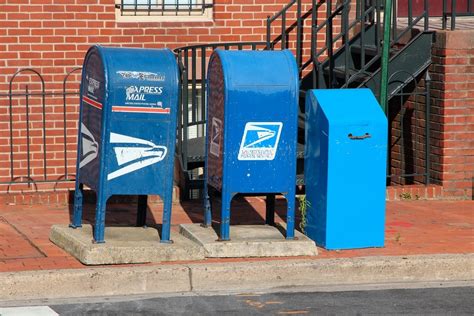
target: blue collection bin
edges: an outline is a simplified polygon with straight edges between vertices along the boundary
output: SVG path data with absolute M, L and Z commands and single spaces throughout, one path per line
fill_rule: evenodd
M 311 90 L 307 92 L 306 102 L 305 159 L 305 176 L 307 207 L 307 217 L 306 234 L 320 246 L 330 249 L 346 249 L 384 246 L 386 173 L 388 130 L 386 117 L 370 89 L 338 89 L 336 90 Z
M 97 193 L 96 216 L 94 230 L 94 240 L 98 243 L 104 242 L 105 209 L 107 200 L 111 195 L 138 195 L 145 198 L 142 217 L 138 222 L 145 224 L 146 204 L 146 195 L 153 194 L 160 195 L 164 203 L 163 221 L 161 241 L 167 243 L 170 239 L 170 226 L 173 178 L 173 167 L 175 146 L 178 97 L 179 93 L 178 78 L 179 72 L 174 54 L 169 50 L 118 48 L 107 48 L 93 45 L 88 51 L 84 61 L 81 85 L 77 169 L 72 227 L 80 227 L 82 219 L 82 187 L 84 183 Z
M 263 193 L 283 194 L 288 201 L 287 216 L 287 228 L 286 237 L 291 240 L 294 236 L 294 223 L 296 162 L 297 121 L 299 82 L 296 61 L 290 51 L 234 51 L 216 50 L 210 58 L 208 70 L 208 107 L 206 161 L 205 196 L 214 192 L 220 192 L 222 196 L 220 234 L 220 240 L 229 240 L 230 210 L 231 199 L 238 193 L 249 194 Z M 209 196 L 205 200 L 205 225 L 211 225 L 211 213 Z

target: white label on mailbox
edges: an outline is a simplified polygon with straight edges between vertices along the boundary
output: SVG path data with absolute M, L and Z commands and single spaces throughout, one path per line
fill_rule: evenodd
M 81 132 L 82 154 L 82 158 L 79 164 L 79 168 L 82 168 L 93 160 L 98 156 L 98 150 L 99 146 L 97 142 L 94 138 L 92 134 L 82 122 L 81 125 Z
M 222 131 L 222 122 L 220 119 L 213 117 L 212 119 L 212 123 L 211 138 L 209 152 L 213 155 L 217 157 L 221 156 L 220 155 L 220 149 L 222 137 L 221 135 Z
M 108 174 L 107 179 L 110 180 L 162 161 L 165 157 L 167 153 L 167 147 L 156 145 L 149 141 L 125 135 L 114 133 L 110 133 L 110 144 L 120 144 L 114 147 L 114 150 L 118 165 L 123 167 L 115 171 Z
M 238 155 L 238 160 L 274 160 L 278 146 L 283 123 L 281 122 L 247 122 L 244 131 Z

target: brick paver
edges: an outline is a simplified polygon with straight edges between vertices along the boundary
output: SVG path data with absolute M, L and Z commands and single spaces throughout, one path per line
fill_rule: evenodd
M 406 255 L 449 253 L 474 253 L 474 201 L 398 201 L 396 202 L 387 202 L 386 227 L 386 240 L 384 248 L 372 248 L 353 250 L 329 251 L 319 248 L 319 255 L 314 260 L 321 258 Z M 33 270 L 81 268 L 86 267 L 48 240 L 50 227 L 55 224 L 69 224 L 71 212 L 71 206 L 36 206 L 0 206 L 0 272 Z M 240 198 L 232 204 L 232 224 L 264 224 L 265 204 L 263 199 L 257 197 Z M 186 202 L 173 205 L 172 224 L 199 222 L 203 221 L 202 207 L 199 202 Z M 106 221 L 107 226 L 121 225 L 134 226 L 136 213 L 135 206 L 117 204 L 108 206 Z M 161 222 L 161 205 L 149 205 L 148 225 L 153 226 Z M 285 214 L 285 200 L 277 199 L 277 210 L 276 221 L 281 221 Z M 94 214 L 92 205 L 86 205 L 84 213 L 84 222 L 93 222 Z M 207 259 L 205 262 L 250 260 L 248 259 Z M 265 259 L 250 259 L 253 260 L 285 260 L 285 258 Z M 218 209 L 213 214 L 216 221 L 218 218 Z M 178 232 L 173 226 L 172 235 Z

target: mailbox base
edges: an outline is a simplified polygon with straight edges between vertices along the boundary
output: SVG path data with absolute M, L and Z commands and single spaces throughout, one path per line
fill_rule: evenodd
M 95 243 L 92 239 L 92 226 L 88 224 L 84 224 L 82 228 L 71 229 L 65 225 L 56 225 L 52 227 L 50 234 L 50 240 L 61 248 L 75 257 L 84 264 L 89 265 L 141 263 L 167 261 L 196 260 L 204 259 L 204 250 L 182 236 L 176 233 L 173 238 L 174 242 L 171 244 L 165 244 L 161 242 L 157 229 L 153 228 L 131 227 L 105 227 L 106 243 Z
M 312 256 L 317 255 L 317 249 L 314 242 L 304 235 L 297 231 L 295 240 L 286 240 L 284 234 L 287 227 L 279 223 L 274 226 L 266 225 L 238 225 L 232 226 L 232 236 L 231 240 L 225 241 L 218 241 L 219 238 L 213 227 L 204 227 L 199 224 L 180 224 L 180 233 L 193 241 L 206 250 L 206 257 L 222 258 L 231 257 L 266 257 L 299 256 Z

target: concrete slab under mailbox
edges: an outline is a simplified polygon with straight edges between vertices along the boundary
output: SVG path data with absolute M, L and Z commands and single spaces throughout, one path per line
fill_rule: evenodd
M 160 238 L 158 232 L 155 228 L 129 227 L 105 227 L 106 242 L 101 244 L 93 243 L 92 232 L 92 225 L 85 224 L 80 228 L 73 229 L 65 225 L 53 225 L 50 234 L 50 240 L 58 246 L 75 257 L 84 264 L 89 265 L 116 264 L 144 263 L 151 262 L 191 260 L 197 260 L 204 259 L 204 250 L 186 238 L 177 234 L 173 234 L 173 244 L 164 243 L 160 243 Z
M 203 227 L 199 224 L 180 224 L 180 233 L 205 248 L 206 253 L 206 257 L 216 258 L 237 257 L 276 257 L 299 256 L 312 256 L 317 255 L 317 249 L 313 241 L 299 232 L 295 231 L 296 240 L 286 240 L 284 236 L 285 227 L 279 225 L 275 226 L 263 225 L 239 225 L 231 226 L 231 241 L 218 241 L 218 236 L 215 230 L 211 227 Z

